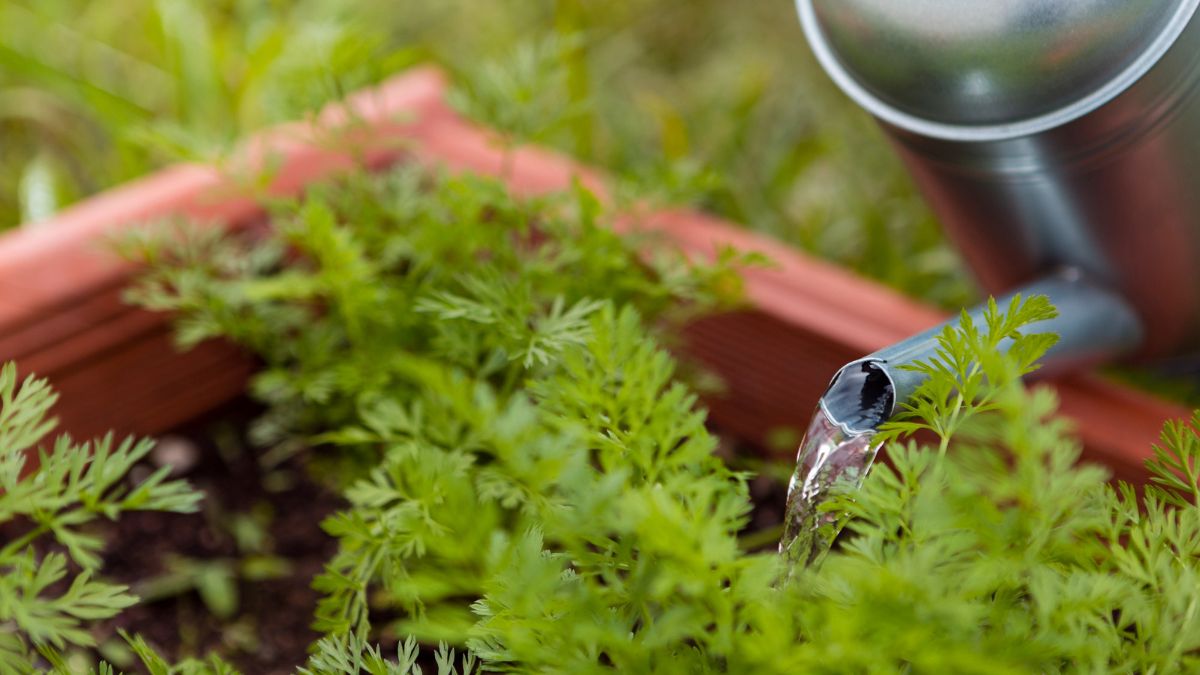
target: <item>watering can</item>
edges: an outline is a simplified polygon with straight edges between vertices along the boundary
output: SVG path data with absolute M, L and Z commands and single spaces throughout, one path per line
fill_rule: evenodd
M 802 27 L 817 59 L 839 87 L 877 119 L 984 290 L 995 295 L 1044 293 L 1059 307 L 1060 317 L 1044 325 L 1061 339 L 1046 357 L 1044 370 L 1052 373 L 1117 359 L 1195 364 L 1200 350 L 1200 18 L 1195 17 L 1200 0 L 797 0 Z M 938 328 L 849 364 L 838 372 L 821 405 L 848 432 L 865 432 L 886 419 L 920 385 L 920 376 L 899 366 L 932 355 Z

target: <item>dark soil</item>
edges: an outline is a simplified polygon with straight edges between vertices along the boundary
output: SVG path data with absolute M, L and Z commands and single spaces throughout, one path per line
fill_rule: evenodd
M 216 651 L 247 674 L 290 673 L 306 659 L 307 647 L 319 637 L 310 627 L 318 595 L 309 585 L 336 549 L 335 542 L 320 530 L 320 522 L 339 507 L 338 497 L 311 480 L 299 458 L 265 471 L 244 435 L 248 422 L 259 411 L 250 403 L 242 402 L 159 441 L 173 450 L 153 453 L 152 458 L 177 467 L 176 472 L 207 495 L 200 514 L 130 513 L 109 526 L 105 576 L 144 592 L 157 584 L 161 598 L 134 606 L 100 628 L 96 635 L 101 644 L 121 644 L 117 628 L 139 635 L 171 660 Z M 178 570 L 214 562 L 236 572 L 237 606 L 225 619 L 217 617 L 189 580 L 193 575 Z M 270 578 L 256 581 L 245 570 L 246 561 L 267 559 L 285 567 Z M 134 469 L 143 475 L 157 467 L 153 462 Z M 138 666 L 120 664 L 127 673 Z

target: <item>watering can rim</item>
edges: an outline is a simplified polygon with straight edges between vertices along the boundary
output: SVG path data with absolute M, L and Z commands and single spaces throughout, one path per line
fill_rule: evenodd
M 835 47 L 827 39 L 814 5 L 818 0 L 795 0 L 803 31 L 811 48 L 819 63 L 842 91 L 871 114 L 891 126 L 922 136 L 954 142 L 980 142 L 1001 141 L 1031 136 L 1060 127 L 1087 115 L 1115 99 L 1145 76 L 1167 53 L 1177 41 L 1200 7 L 1200 0 L 1180 0 L 1160 31 L 1137 56 L 1115 75 L 1096 88 L 1065 105 L 1045 113 L 999 123 L 970 124 L 938 121 L 905 110 L 884 100 L 862 83 L 842 62 Z

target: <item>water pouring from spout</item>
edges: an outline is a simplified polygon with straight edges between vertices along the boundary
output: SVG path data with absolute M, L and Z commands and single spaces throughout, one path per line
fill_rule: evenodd
M 836 496 L 852 496 L 867 475 L 879 450 L 875 431 L 902 408 L 917 392 L 925 377 L 909 365 L 935 357 L 944 324 L 851 363 L 839 370 L 821 399 L 797 456 L 797 465 L 790 484 L 780 551 L 794 565 L 810 566 L 818 563 L 832 546 L 846 518 L 833 507 Z M 1056 373 L 1107 360 L 1136 347 L 1143 337 L 1140 319 L 1121 296 L 1069 269 L 1028 285 L 1017 293 L 1023 296 L 1046 295 L 1058 308 L 1058 317 L 1039 324 L 1039 332 L 1057 333 L 1059 342 L 1044 355 L 1042 373 Z M 984 305 L 969 312 L 974 321 L 983 323 Z M 998 302 L 1011 302 L 1012 295 Z M 1007 349 L 1008 340 L 999 348 Z
M 822 508 L 834 496 L 856 489 L 874 461 L 879 446 L 873 441 L 874 431 L 891 415 L 894 405 L 894 388 L 879 364 L 869 359 L 847 365 L 836 375 L 819 404 L 796 457 L 796 468 L 789 485 L 781 552 L 791 561 L 812 566 L 829 549 L 840 528 L 840 515 Z

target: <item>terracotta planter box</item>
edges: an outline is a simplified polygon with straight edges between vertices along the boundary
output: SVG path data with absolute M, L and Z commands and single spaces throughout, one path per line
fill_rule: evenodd
M 507 174 L 492 133 L 459 117 L 444 101 L 444 80 L 436 70 L 418 68 L 329 108 L 309 123 L 288 125 L 252 138 L 231 161 L 231 173 L 196 165 L 175 166 L 87 200 L 40 227 L 0 235 L 0 361 L 17 359 L 23 369 L 50 377 L 62 395 L 57 411 L 65 430 L 86 437 L 113 428 L 119 432 L 162 433 L 240 395 L 254 364 L 231 346 L 215 342 L 182 354 L 171 345 L 168 318 L 128 307 L 120 301 L 120 291 L 134 270 L 106 250 L 111 236 L 140 223 L 171 215 L 187 215 L 226 229 L 264 224 L 264 212 L 228 176 L 276 161 L 271 194 L 294 195 L 307 184 L 363 164 L 375 170 L 398 162 L 502 176 L 514 192 L 527 195 L 566 188 L 575 176 L 603 194 L 603 176 L 560 155 L 537 148 L 520 148 Z M 844 363 L 939 322 L 942 314 L 867 280 L 716 218 L 683 209 L 653 213 L 640 222 L 691 254 L 704 255 L 725 244 L 768 254 L 776 266 L 747 273 L 749 308 L 701 320 L 685 329 L 684 348 L 725 378 L 727 392 L 709 400 L 713 420 L 720 428 L 757 443 L 778 426 L 802 427 L 833 372 Z M 1056 382 L 1065 414 L 1075 419 L 1090 458 L 1108 465 L 1121 477 L 1137 479 L 1163 420 L 1186 415 L 1186 410 L 1091 375 L 1080 375 Z

